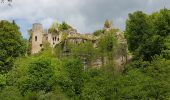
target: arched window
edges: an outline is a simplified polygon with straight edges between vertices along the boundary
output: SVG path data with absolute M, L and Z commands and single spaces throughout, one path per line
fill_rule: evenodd
M 37 36 L 35 36 L 35 41 L 37 41 Z

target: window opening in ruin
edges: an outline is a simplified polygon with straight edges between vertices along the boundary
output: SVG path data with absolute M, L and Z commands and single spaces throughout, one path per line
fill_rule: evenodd
M 35 36 L 35 41 L 37 41 L 37 36 Z
M 44 44 L 40 44 L 40 47 L 44 46 L 42 45 Z

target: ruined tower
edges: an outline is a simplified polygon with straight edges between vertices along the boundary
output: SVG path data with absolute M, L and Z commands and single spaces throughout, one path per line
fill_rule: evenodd
M 43 42 L 42 44 L 43 40 L 43 29 L 42 24 L 38 23 L 35 23 L 35 25 L 34 23 L 31 31 L 32 35 L 31 44 L 33 45 L 31 46 L 32 50 L 31 48 L 31 54 L 34 54 L 39 52 L 39 50 L 40 52 L 43 46 Z

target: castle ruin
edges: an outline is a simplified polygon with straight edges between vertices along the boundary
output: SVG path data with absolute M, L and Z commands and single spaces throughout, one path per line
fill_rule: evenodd
M 91 41 L 92 42 L 94 47 L 97 47 L 97 40 L 101 37 L 99 36 L 95 36 L 91 34 L 82 34 L 78 33 L 76 29 L 70 28 L 66 30 L 62 30 L 62 31 L 55 27 L 53 31 L 50 31 L 50 29 L 46 30 L 44 30 L 42 24 L 38 23 L 34 23 L 32 28 L 33 29 L 29 30 L 30 36 L 31 50 L 31 54 L 35 54 L 40 52 L 44 47 L 45 43 L 49 43 L 52 48 L 54 48 L 56 45 L 62 43 L 60 42 L 69 43 L 75 43 L 75 44 L 79 43 L 83 43 L 87 41 Z M 115 57 L 115 61 L 119 67 L 120 66 L 121 66 L 127 62 L 128 57 L 127 46 L 126 41 L 123 34 L 119 31 L 118 31 L 114 34 L 117 40 L 119 47 L 117 51 L 117 53 Z M 99 66 L 101 66 L 101 59 L 96 59 L 98 60 L 94 61 L 94 65 Z M 104 27 L 103 30 L 108 31 L 113 28 L 110 27 L 112 26 L 108 27 Z M 68 50 L 63 50 L 64 52 Z M 66 37 L 63 36 L 66 35 Z M 104 32 L 103 34 L 105 34 Z
M 82 34 L 78 33 L 76 29 L 71 28 L 67 30 L 60 31 L 57 29 L 55 29 L 55 32 L 51 32 L 48 30 L 44 30 L 42 24 L 38 23 L 34 23 L 36 24 L 33 24 L 33 26 L 31 30 L 29 30 L 30 35 L 31 49 L 31 54 L 35 54 L 41 51 L 43 47 L 45 42 L 48 42 L 52 48 L 53 48 L 62 41 L 64 37 L 63 36 L 64 34 L 68 36 L 67 37 L 64 41 L 66 42 L 79 43 L 83 42 L 90 41 L 94 44 L 94 47 L 96 47 L 96 43 L 97 37 L 90 34 Z

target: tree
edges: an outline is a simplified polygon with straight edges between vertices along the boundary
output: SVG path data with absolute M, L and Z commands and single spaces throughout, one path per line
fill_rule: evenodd
M 80 60 L 72 58 L 67 58 L 63 60 L 63 67 L 65 71 L 65 77 L 60 80 L 59 84 L 65 93 L 70 97 L 75 99 L 77 98 L 81 98 L 82 89 L 83 85 L 83 72 L 84 74 L 83 66 Z
M 162 50 L 164 47 L 163 38 L 162 37 L 158 35 L 155 35 L 153 36 L 144 42 L 144 44 L 140 44 L 142 45 L 136 50 L 135 55 L 137 59 L 138 57 L 143 59 L 144 60 L 148 61 L 152 60 L 152 58 L 156 55 L 160 55 L 162 51 Z
M 148 16 L 144 13 L 140 11 L 138 11 L 132 14 L 129 14 L 129 18 L 126 22 L 126 25 L 125 36 L 128 42 L 128 46 L 130 51 L 133 52 L 138 49 L 139 46 L 140 48 L 140 44 L 141 46 L 144 42 L 145 41 L 151 36 L 150 29 L 149 21 Z
M 99 36 L 103 34 L 104 34 L 104 30 L 97 30 L 94 32 L 93 33 L 94 36 Z
M 21 95 L 19 90 L 15 87 L 8 87 L 10 86 L 7 87 L 0 92 L 0 98 L 3 100 L 23 100 L 22 95 Z
M 150 15 L 147 15 L 142 12 L 139 11 L 132 14 L 129 14 L 129 19 L 127 20 L 126 27 L 125 35 L 127 40 L 129 49 L 135 56 L 135 57 L 144 59 L 145 60 L 152 60 L 152 59 L 155 55 L 159 55 L 163 52 L 165 53 L 167 46 L 168 43 L 165 40 L 166 37 L 168 37 L 170 30 L 170 11 L 166 9 L 163 9 L 159 11 L 161 12 L 156 12 Z M 165 45 L 164 41 L 165 42 L 167 43 Z
M 3 88 L 6 84 L 6 75 L 0 74 L 0 90 L 4 89 Z
M 73 56 L 76 58 L 80 58 L 81 60 L 85 59 L 88 65 L 90 65 L 92 61 L 97 55 L 95 54 L 97 54 L 97 50 L 93 47 L 93 43 L 90 41 L 87 42 L 78 44 L 70 44 L 70 48 L 69 48 L 72 55 Z
M 114 35 L 116 31 L 112 30 L 109 31 L 105 33 L 107 34 L 102 35 L 100 39 L 99 38 L 98 47 L 100 52 L 103 60 L 102 61 L 104 64 L 104 58 L 105 56 L 108 60 L 109 61 L 113 62 L 113 58 L 117 47 L 117 42 Z
M 59 30 L 64 31 L 62 30 L 67 30 L 71 28 L 73 28 L 65 22 L 61 22 L 63 23 L 59 25 Z
M 164 58 L 160 56 L 156 56 L 148 67 L 147 66 L 146 73 L 147 75 L 153 78 L 153 81 L 149 84 L 148 84 L 147 88 L 148 86 L 148 90 L 150 90 L 149 95 L 151 97 L 157 99 L 169 99 L 170 97 L 170 60 L 164 59 Z
M 54 22 L 49 29 L 50 34 L 51 33 L 53 33 L 57 32 L 60 25 L 59 23 L 55 22 Z
M 163 42 L 164 48 L 161 53 L 163 56 L 164 57 L 169 60 L 170 60 L 170 35 L 168 35 L 164 40 Z
M 169 99 L 170 91 L 169 85 L 170 81 L 169 74 L 170 65 L 170 61 L 165 59 L 160 56 L 155 56 L 151 62 L 147 61 L 142 61 L 140 60 L 131 62 L 134 64 L 131 64 L 128 66 L 126 71 L 116 79 L 117 97 L 115 98 L 124 99 L 155 99 L 160 100 Z
M 0 72 L 5 72 L 9 71 L 12 67 L 13 66 L 13 62 L 16 57 L 24 55 L 26 51 L 26 43 L 22 37 L 18 26 L 15 25 L 17 24 L 13 24 L 7 21 L 0 21 L 0 57 L 1 55 L 0 60 Z
M 83 88 L 82 95 L 83 99 L 88 100 L 110 100 L 114 99 L 115 93 L 116 93 L 115 88 L 116 88 L 115 83 L 114 76 L 108 72 L 103 70 L 104 69 L 87 69 L 85 72 L 86 78 L 85 76 L 85 81 L 84 85 L 85 84 Z
M 155 34 L 165 37 L 168 35 L 170 35 L 170 10 L 169 10 L 165 8 L 160 10 L 159 14 L 155 15 L 156 16 L 154 21 L 153 24 L 153 30 Z
M 111 28 L 111 22 L 108 20 L 106 20 L 104 24 L 104 27 L 107 28 Z
M 32 92 L 33 90 L 33 92 L 44 91 L 46 92 L 51 91 L 53 86 L 55 82 L 55 72 L 54 74 L 55 70 L 53 69 L 55 69 L 51 62 L 51 60 L 42 58 L 41 58 L 37 60 L 34 60 L 36 61 L 30 63 L 28 67 L 27 77 L 24 82 L 24 79 L 23 82 L 20 87 L 22 93 L 24 94 L 30 91 Z
M 125 100 L 123 99 L 135 100 L 139 100 L 154 99 L 148 96 L 148 91 L 147 86 L 151 80 L 153 83 L 153 80 L 149 77 L 143 73 L 138 69 L 132 69 L 128 71 L 127 70 L 126 74 L 124 74 L 117 78 L 116 81 L 117 86 L 116 87 L 117 91 L 115 97 L 115 99 L 121 99 Z

